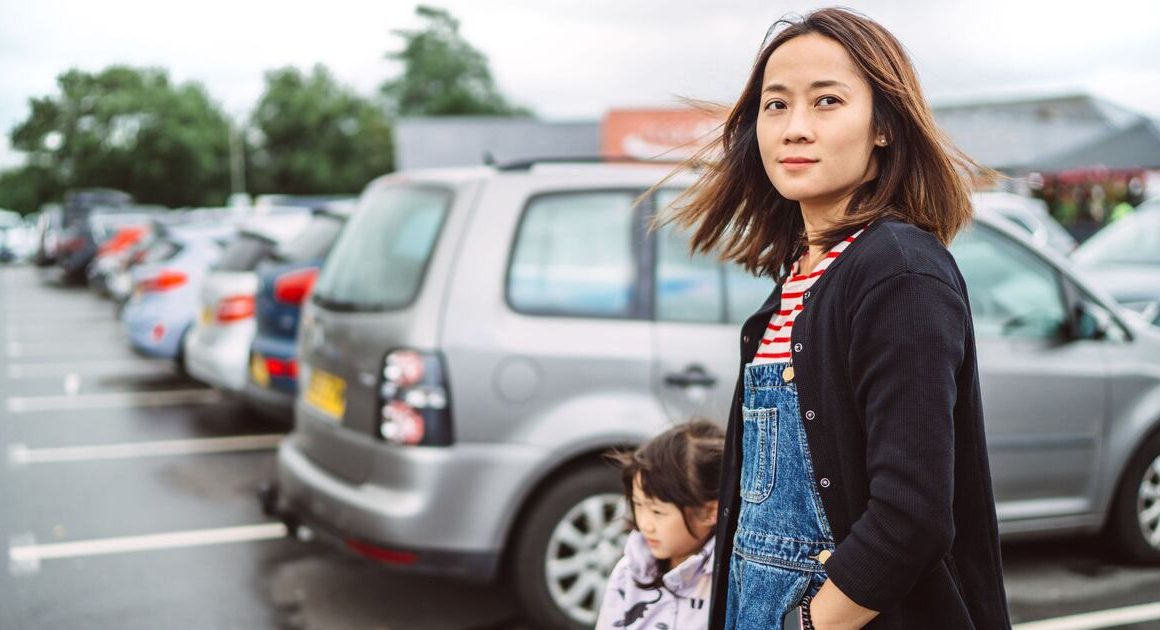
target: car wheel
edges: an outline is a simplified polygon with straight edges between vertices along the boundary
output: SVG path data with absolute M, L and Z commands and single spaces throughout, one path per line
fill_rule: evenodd
M 533 627 L 568 629 L 590 628 L 594 626 L 608 576 L 623 552 L 626 536 L 623 487 L 615 469 L 606 465 L 590 465 L 573 472 L 556 483 L 541 495 L 527 514 L 513 547 L 512 562 L 509 568 L 514 579 L 517 595 Z
M 1147 563 L 1160 563 L 1160 432 L 1147 440 L 1128 465 L 1120 486 L 1115 503 L 1111 532 L 1115 537 L 1114 541 L 1130 560 Z

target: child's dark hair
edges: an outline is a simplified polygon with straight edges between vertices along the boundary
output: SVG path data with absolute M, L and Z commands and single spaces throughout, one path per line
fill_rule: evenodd
M 607 456 L 620 468 L 627 506 L 627 519 L 632 529 L 637 529 L 632 507 L 634 481 L 639 474 L 641 488 L 645 496 L 678 506 L 689 534 L 694 534 L 690 521 L 691 512 L 718 498 L 724 443 L 724 433 L 721 427 L 709 420 L 695 419 L 666 430 L 633 451 L 616 451 Z M 663 585 L 663 575 L 672 568 L 668 559 L 658 561 L 658 575 L 652 583 L 638 585 L 644 588 L 658 588 Z

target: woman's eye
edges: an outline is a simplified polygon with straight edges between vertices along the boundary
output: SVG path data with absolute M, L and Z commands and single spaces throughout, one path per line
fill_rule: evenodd
M 831 96 L 825 96 L 818 99 L 818 104 L 823 106 L 836 105 L 842 102 L 837 97 Z
M 765 106 L 765 110 L 774 109 L 783 110 L 787 108 L 786 104 L 783 102 L 778 100 L 774 100 L 769 102 Z

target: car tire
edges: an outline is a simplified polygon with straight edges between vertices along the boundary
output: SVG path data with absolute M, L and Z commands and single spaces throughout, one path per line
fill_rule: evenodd
M 1115 499 L 1110 530 L 1114 542 L 1126 559 L 1137 563 L 1160 564 L 1160 432 L 1151 436 L 1135 454 L 1126 468 Z
M 609 572 L 622 554 L 626 536 L 623 488 L 615 468 L 606 464 L 590 464 L 569 472 L 540 494 L 526 514 L 514 541 L 508 570 L 524 613 L 533 627 L 548 629 L 577 629 L 594 627 Z M 569 596 L 577 598 L 575 604 L 565 603 Z

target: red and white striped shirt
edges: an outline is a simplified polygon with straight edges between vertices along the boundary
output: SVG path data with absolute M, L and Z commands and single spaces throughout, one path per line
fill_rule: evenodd
M 798 275 L 801 263 L 801 258 L 793 264 L 790 277 L 785 281 L 782 289 L 780 310 L 774 313 L 767 327 L 754 358 L 752 364 L 789 363 L 793 352 L 790 343 L 794 322 L 804 305 L 803 296 L 837 258 L 866 228 L 862 228 L 831 248 L 810 274 Z

